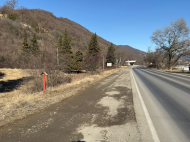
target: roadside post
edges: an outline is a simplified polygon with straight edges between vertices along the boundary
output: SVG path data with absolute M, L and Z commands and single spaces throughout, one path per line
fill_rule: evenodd
M 117 60 L 116 58 L 116 70 L 117 68 L 118 58 Z
M 43 75 L 43 92 L 45 92 L 46 85 L 45 82 L 45 76 L 48 75 L 46 72 L 42 72 L 41 75 Z
M 120 56 L 119 67 L 121 67 L 121 58 Z

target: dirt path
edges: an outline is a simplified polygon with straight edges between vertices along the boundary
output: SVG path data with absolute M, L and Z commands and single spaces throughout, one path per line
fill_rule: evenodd
M 131 90 L 130 73 L 130 69 L 124 69 L 98 82 L 84 91 L 77 95 L 71 97 L 49 108 L 38 114 L 32 115 L 27 118 L 23 120 L 18 121 L 14 124 L 5 127 L 0 129 L 0 141 L 7 142 L 26 142 L 48 142 L 46 141 L 53 142 L 51 141 L 62 142 L 83 141 L 90 142 L 115 142 L 140 141 L 140 135 L 138 130 L 134 112 L 132 91 Z

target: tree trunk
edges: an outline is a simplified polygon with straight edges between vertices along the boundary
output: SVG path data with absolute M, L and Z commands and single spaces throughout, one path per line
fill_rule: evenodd
M 57 49 L 57 64 L 59 67 L 59 55 L 58 46 Z
M 172 56 L 169 52 L 169 57 L 168 66 L 168 70 L 171 70 L 171 62 Z

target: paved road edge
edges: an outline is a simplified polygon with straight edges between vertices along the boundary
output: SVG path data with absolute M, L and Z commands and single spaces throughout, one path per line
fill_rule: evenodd
M 152 136 L 151 133 L 146 117 L 141 103 L 138 93 L 135 83 L 135 81 L 132 74 L 132 68 L 130 74 L 131 82 L 133 97 L 134 107 L 136 119 L 140 133 L 141 133 L 141 140 L 139 141 L 146 142 L 150 142 L 154 141 Z

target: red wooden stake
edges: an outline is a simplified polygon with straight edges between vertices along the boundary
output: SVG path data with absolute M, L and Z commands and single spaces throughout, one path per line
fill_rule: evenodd
M 43 73 L 43 92 L 45 92 L 45 73 Z

